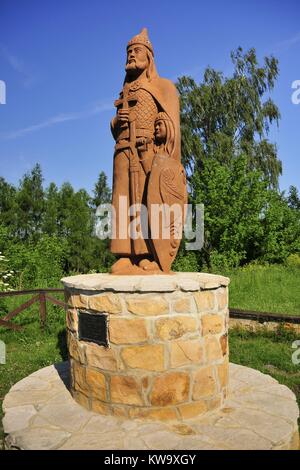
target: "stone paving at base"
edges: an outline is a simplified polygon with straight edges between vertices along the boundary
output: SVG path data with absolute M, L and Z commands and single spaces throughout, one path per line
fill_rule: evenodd
M 69 372 L 68 362 L 44 368 L 32 374 L 14 385 L 4 399 L 3 408 L 5 415 L 3 421 L 6 449 L 50 450 L 54 449 L 65 450 L 76 449 L 134 450 L 138 449 L 151 450 L 180 450 L 262 449 L 271 450 L 298 449 L 299 443 L 297 420 L 299 412 L 295 396 L 290 389 L 278 383 L 275 379 L 256 370 L 230 363 L 229 383 L 230 391 L 224 407 L 220 410 L 204 416 L 180 422 L 167 423 L 136 420 L 126 420 L 110 416 L 103 416 L 86 410 L 74 401 L 68 390 Z

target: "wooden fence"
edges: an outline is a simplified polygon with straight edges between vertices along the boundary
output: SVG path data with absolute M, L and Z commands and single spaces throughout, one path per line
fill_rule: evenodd
M 258 321 L 256 322 L 263 323 L 271 322 L 278 323 L 283 323 L 300 324 L 300 315 L 295 315 L 283 314 L 264 312 L 257 312 L 232 308 L 229 310 L 230 318 Z
M 35 303 L 39 303 L 39 309 L 40 323 L 42 328 L 44 328 L 46 324 L 47 318 L 47 311 L 46 302 L 48 301 L 52 303 L 61 307 L 66 308 L 66 304 L 58 299 L 48 294 L 59 293 L 63 293 L 64 289 L 46 288 L 42 289 L 26 290 L 16 291 L 0 292 L 0 298 L 6 297 L 19 296 L 31 294 L 35 294 L 30 299 L 23 303 L 12 311 L 7 314 L 3 317 L 0 317 L 0 325 L 14 330 L 18 330 L 22 329 L 22 327 L 13 323 L 10 321 L 14 318 L 20 313 L 28 308 Z
M 0 316 L 0 325 L 15 330 L 21 330 L 22 327 L 11 322 L 12 319 L 35 303 L 39 303 L 39 314 L 41 327 L 44 328 L 47 320 L 47 313 L 46 302 L 48 301 L 65 309 L 66 309 L 68 305 L 48 294 L 59 293 L 63 293 L 65 289 L 46 288 L 44 289 L 24 290 L 18 291 L 0 292 L 0 297 L 19 296 L 31 294 L 34 294 L 32 298 L 23 303 L 12 311 L 7 314 L 3 317 Z M 300 324 L 300 316 L 293 316 L 286 314 L 281 314 L 265 312 L 256 312 L 232 308 L 228 310 L 230 318 L 249 320 L 253 320 L 262 323 L 272 322 L 281 323 Z

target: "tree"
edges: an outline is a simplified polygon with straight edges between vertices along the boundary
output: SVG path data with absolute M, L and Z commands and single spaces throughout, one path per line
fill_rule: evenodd
M 231 267 L 252 260 L 257 254 L 257 249 L 262 229 L 260 217 L 263 208 L 266 202 L 266 183 L 258 171 L 249 171 L 247 163 L 247 159 L 244 155 L 237 159 L 233 159 L 229 165 L 223 165 L 218 160 L 208 159 L 200 175 L 198 171 L 191 177 L 191 184 L 195 192 L 194 203 L 204 203 L 204 227 L 205 233 L 203 249 L 200 253 L 200 267 L 212 268 Z
M 39 238 L 42 232 L 42 220 L 45 208 L 44 201 L 43 178 L 41 168 L 39 164 L 36 164 L 30 173 L 26 173 L 20 182 L 16 197 L 16 213 L 18 224 L 16 228 L 16 234 L 21 240 L 25 241 L 32 237 L 36 240 Z
M 65 183 L 59 188 L 53 182 L 44 190 L 41 166 L 37 164 L 32 170 L 24 175 L 17 188 L 6 182 L 4 178 L 0 178 L 0 251 L 6 254 L 10 262 L 10 266 L 16 274 L 12 280 L 15 288 L 56 286 L 63 274 L 96 271 L 106 271 L 114 260 L 114 256 L 109 252 L 108 240 L 100 240 L 94 235 L 95 211 L 98 204 L 109 202 L 111 194 L 105 173 L 101 172 L 95 187 L 93 199 L 83 188 L 76 192 L 70 183 Z M 5 271 L 2 276 L 7 276 L 2 281 L 11 277 L 11 273 Z
M 10 236 L 15 232 L 17 223 L 16 216 L 16 188 L 8 183 L 6 182 L 4 178 L 0 177 L 0 223 L 7 228 Z
M 279 110 L 268 94 L 273 90 L 278 73 L 278 61 L 273 57 L 265 57 L 263 64 L 259 65 L 254 48 L 243 54 L 242 47 L 231 53 L 234 68 L 232 76 L 228 77 L 210 67 L 205 70 L 203 80 L 198 84 L 190 77 L 180 77 L 177 84 L 180 95 L 181 107 L 182 156 L 187 175 L 190 193 L 189 197 L 191 204 L 204 203 L 204 225 L 205 233 L 203 250 L 193 259 L 198 259 L 199 269 L 239 265 L 257 258 L 264 258 L 277 259 L 275 253 L 271 254 L 271 245 L 263 244 L 264 232 L 271 227 L 268 217 L 272 219 L 270 212 L 275 203 L 270 194 L 278 194 L 278 178 L 282 171 L 281 163 L 278 158 L 276 145 L 267 139 L 271 125 L 279 122 L 280 114 Z M 280 224 L 273 224 L 274 231 L 280 230 Z
M 289 198 L 285 197 L 284 193 L 279 193 L 273 190 L 268 192 L 267 201 L 261 219 L 263 230 L 259 242 L 260 251 L 257 256 L 265 261 L 276 263 L 284 262 L 290 254 L 300 254 L 300 212 L 289 206 Z
M 45 197 L 45 209 L 43 217 L 42 229 L 43 233 L 47 234 L 51 236 L 59 234 L 59 202 L 60 202 L 58 189 L 55 183 L 52 182 L 46 190 L 44 195 Z
M 92 243 L 93 247 L 93 263 L 94 269 L 101 272 L 109 270 L 108 269 L 115 260 L 115 256 L 110 252 L 109 247 L 109 239 L 102 240 L 95 237 L 95 230 L 93 230 L 93 234 L 94 234 Z M 111 203 L 112 195 L 111 190 L 107 183 L 107 177 L 105 173 L 101 171 L 98 178 L 93 191 L 92 207 L 93 211 L 93 228 L 95 229 L 99 218 L 95 215 L 96 208 L 103 204 Z
M 231 56 L 234 67 L 233 77 L 224 78 L 223 74 L 209 67 L 205 70 L 203 82 L 198 85 L 191 77 L 180 77 L 177 85 L 181 99 L 182 155 L 188 175 L 202 171 L 207 159 L 213 158 L 225 165 L 230 165 L 232 160 L 242 155 L 246 156 L 249 170 L 261 170 L 269 186 L 276 188 L 278 184 L 278 178 L 282 171 L 281 163 L 277 156 L 276 146 L 267 139 L 270 127 L 273 122 L 278 123 L 280 116 L 279 110 L 270 97 L 265 98 L 266 93 L 273 89 L 278 73 L 278 61 L 273 57 L 266 57 L 262 66 L 258 65 L 255 49 L 251 49 L 244 54 L 242 48 L 238 48 Z
M 289 190 L 288 199 L 288 204 L 290 208 L 296 210 L 296 211 L 300 211 L 300 199 L 297 188 L 294 186 L 290 186 Z
M 91 255 L 91 242 L 93 223 L 92 212 L 90 206 L 90 197 L 86 191 L 82 189 L 76 192 L 74 190 L 70 183 L 64 183 L 57 195 L 57 204 L 56 208 L 57 214 L 57 229 L 58 237 L 67 241 L 68 249 L 68 255 L 66 259 L 65 271 L 86 272 L 90 269 Z
M 97 181 L 94 188 L 93 193 L 94 196 L 92 200 L 93 207 L 96 209 L 100 204 L 103 204 L 110 203 L 112 195 L 111 196 L 111 191 L 107 184 L 107 178 L 106 174 L 102 171 L 100 173 Z

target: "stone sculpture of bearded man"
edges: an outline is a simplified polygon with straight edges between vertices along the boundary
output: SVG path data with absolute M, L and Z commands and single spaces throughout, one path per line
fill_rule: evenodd
M 116 142 L 114 157 L 113 186 L 113 238 L 111 242 L 111 251 L 120 257 L 112 267 L 112 274 L 147 274 L 169 272 L 179 247 L 181 235 L 180 228 L 183 223 L 184 205 L 186 201 L 186 187 L 184 170 L 180 162 L 180 140 L 179 101 L 176 89 L 172 82 L 158 76 L 154 61 L 153 47 L 148 38 L 147 30 L 143 29 L 141 33 L 134 37 L 127 45 L 126 75 L 120 97 L 115 103 L 117 112 L 111 123 L 112 134 Z M 181 208 L 181 215 L 171 216 L 166 224 L 163 216 L 158 217 L 160 228 L 154 227 L 153 208 L 157 206 L 169 206 L 174 204 Z M 138 225 L 134 225 L 135 234 L 132 233 L 132 217 L 137 217 Z M 169 237 L 162 237 L 162 230 L 167 227 L 169 231 Z M 141 209 L 147 207 L 146 215 Z M 152 235 L 156 231 L 156 238 Z

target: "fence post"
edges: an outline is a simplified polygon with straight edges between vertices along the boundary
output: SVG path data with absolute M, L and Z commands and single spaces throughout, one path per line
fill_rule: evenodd
M 40 308 L 40 320 L 41 328 L 44 329 L 46 322 L 47 313 L 46 306 L 46 297 L 44 292 L 40 292 L 39 294 Z

